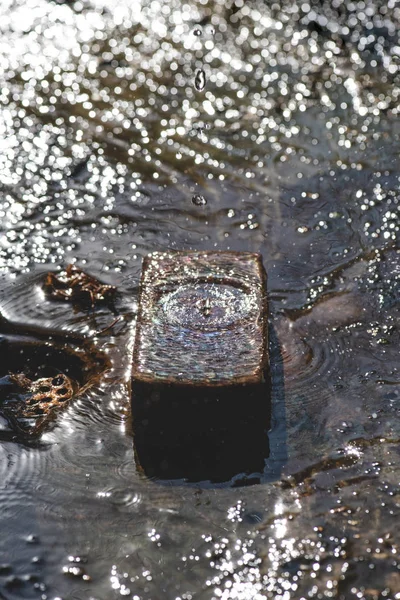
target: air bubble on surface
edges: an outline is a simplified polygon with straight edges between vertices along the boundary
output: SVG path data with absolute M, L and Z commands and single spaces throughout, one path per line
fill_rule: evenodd
M 199 195 L 197 194 L 192 197 L 192 203 L 196 206 L 203 206 L 207 204 L 207 201 L 203 195 Z

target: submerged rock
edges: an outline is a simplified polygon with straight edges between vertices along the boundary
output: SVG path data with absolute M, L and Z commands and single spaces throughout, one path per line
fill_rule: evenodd
M 80 344 L 75 340 L 66 339 L 63 343 L 48 339 L 44 340 L 38 337 L 6 333 L 2 338 L 2 359 L 0 367 L 0 439 L 36 438 L 49 429 L 58 413 L 62 412 L 80 395 L 97 381 L 107 368 L 106 357 L 95 348 L 84 342 Z
M 52 417 L 55 412 L 66 407 L 77 391 L 77 384 L 62 372 L 54 377 L 44 377 L 33 380 L 20 373 L 13 373 L 2 379 L 2 387 L 5 392 L 1 408 L 4 414 L 16 427 L 24 432 L 39 432 L 46 421 Z
M 106 304 L 112 304 L 115 298 L 116 292 L 116 287 L 101 283 L 94 277 L 89 275 L 73 264 L 69 264 L 64 271 L 57 273 L 49 272 L 46 277 L 44 285 L 44 289 L 47 295 L 51 299 L 69 301 L 78 306 L 91 307 L 101 303 Z

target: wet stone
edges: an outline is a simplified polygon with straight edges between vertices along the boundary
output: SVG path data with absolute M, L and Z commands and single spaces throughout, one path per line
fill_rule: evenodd
M 268 440 L 265 433 L 269 422 L 269 385 L 267 343 L 266 275 L 259 255 L 248 253 L 220 252 L 170 252 L 152 254 L 145 259 L 142 274 L 137 331 L 133 356 L 132 405 L 135 434 L 135 447 L 138 460 L 146 474 L 164 479 L 175 479 L 224 481 L 244 473 L 262 472 L 265 459 L 268 455 Z
M 79 342 L 68 337 L 63 341 L 50 339 L 47 331 L 45 339 L 40 334 L 31 336 L 18 334 L 8 323 L 3 322 L 4 332 L 4 351 L 1 355 L 0 372 L 0 440 L 36 438 L 52 427 L 60 413 L 64 411 L 78 395 L 82 393 L 101 377 L 105 370 L 109 368 L 109 363 L 104 354 L 98 351 L 95 346 L 86 341 Z M 7 328 L 14 330 L 7 332 Z
M 69 301 L 76 305 L 86 307 L 93 307 L 98 304 L 105 304 L 112 305 L 114 301 L 117 289 L 113 286 L 101 283 L 97 279 L 81 270 L 80 268 L 70 263 L 63 272 L 57 273 L 49 272 L 46 277 L 44 284 L 44 289 L 49 299 Z
M 52 417 L 54 413 L 65 407 L 73 397 L 78 387 L 70 378 L 63 374 L 59 374 L 55 377 L 45 377 L 34 380 L 29 379 L 23 373 L 9 375 L 0 379 L 0 393 L 3 387 L 3 394 L 1 408 L 7 418 L 15 425 L 16 429 L 29 434 L 40 432 L 43 424 Z

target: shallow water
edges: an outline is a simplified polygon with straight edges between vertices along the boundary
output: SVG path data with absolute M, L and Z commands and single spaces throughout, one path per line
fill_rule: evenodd
M 187 0 L 60 2 L 45 0 L 5 0 L 0 6 L 1 140 L 0 334 L 20 334 L 41 345 L 51 339 L 73 344 L 84 353 L 103 352 L 113 366 L 75 402 L 39 440 L 30 443 L 0 430 L 1 476 L 0 597 L 10 599 L 211 599 L 363 598 L 370 600 L 400 597 L 398 550 L 399 482 L 398 259 L 400 11 L 395 2 L 214 2 Z M 261 252 L 268 275 L 271 321 L 272 416 L 268 441 L 270 452 L 260 484 L 250 486 L 170 483 L 148 480 L 135 463 L 128 384 L 142 256 L 153 250 L 215 249 Z M 119 289 L 118 320 L 107 306 L 77 313 L 68 303 L 46 302 L 39 286 L 45 272 L 73 263 Z

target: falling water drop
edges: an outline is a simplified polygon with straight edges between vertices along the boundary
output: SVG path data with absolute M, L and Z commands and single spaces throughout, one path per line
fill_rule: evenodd
M 206 84 L 206 80 L 205 73 L 204 69 L 198 69 L 196 72 L 194 82 L 195 87 L 197 91 L 201 91 L 204 90 Z
M 192 203 L 197 206 L 203 206 L 207 204 L 207 200 L 204 197 L 204 196 L 196 194 L 192 198 Z
M 206 298 L 202 303 L 200 309 L 202 313 L 205 317 L 208 317 L 211 313 L 211 302 L 209 298 Z

